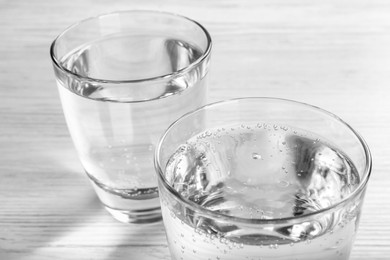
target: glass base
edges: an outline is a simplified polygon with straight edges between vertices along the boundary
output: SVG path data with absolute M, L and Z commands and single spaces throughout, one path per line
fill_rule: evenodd
M 99 182 L 91 176 L 90 177 L 91 182 L 101 202 L 114 218 L 123 223 L 142 223 L 144 224 L 157 222 L 162 220 L 160 204 L 157 187 L 156 188 L 140 189 L 135 190 L 131 189 L 127 190 L 123 189 L 114 189 Z
M 148 224 L 158 222 L 162 220 L 161 209 L 159 208 L 150 209 L 141 211 L 135 211 L 121 210 L 113 209 L 107 206 L 105 206 L 105 207 L 110 214 L 117 220 L 124 223 L 144 224 Z

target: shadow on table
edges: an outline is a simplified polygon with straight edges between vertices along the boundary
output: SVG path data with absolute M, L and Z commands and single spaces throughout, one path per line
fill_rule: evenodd
M 99 221 L 99 217 L 108 217 L 97 198 L 92 189 L 88 187 L 88 183 L 80 177 L 79 178 L 62 180 L 68 185 L 64 186 L 54 180 L 38 182 L 33 182 L 29 185 L 25 184 L 20 187 L 24 187 L 23 193 L 17 192 L 12 193 L 12 187 L 10 187 L 8 193 L 10 205 L 7 205 L 7 211 L 0 214 L 0 230 L 5 231 L 0 233 L 0 260 L 4 254 L 4 259 L 35 259 L 34 254 L 38 258 L 45 259 L 45 251 L 49 252 L 59 246 L 72 243 L 72 235 L 75 231 L 92 223 Z M 73 182 L 72 188 L 69 185 L 70 180 Z
M 150 259 L 154 256 L 158 259 L 170 259 L 162 222 L 151 225 L 144 225 L 124 224 L 114 220 L 101 204 L 82 169 L 74 152 L 60 146 L 55 150 L 41 149 L 48 152 L 39 154 L 34 157 L 27 153 L 24 159 L 25 165 L 19 167 L 15 167 L 14 172 L 0 173 L 1 180 L 0 187 L 0 200 L 3 210 L 0 211 L 0 259 L 32 260 L 37 259 L 145 259 Z M 30 163 L 33 167 L 27 167 Z
M 116 238 L 121 240 L 115 244 L 111 244 L 110 252 L 105 257 L 100 259 L 110 260 L 113 259 L 150 259 L 169 260 L 171 259 L 166 240 L 164 227 L 162 221 L 151 225 L 133 225 L 121 224 L 123 230 L 117 233 Z

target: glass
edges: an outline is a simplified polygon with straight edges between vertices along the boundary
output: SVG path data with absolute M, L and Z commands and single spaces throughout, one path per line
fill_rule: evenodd
M 156 148 L 155 165 L 157 170 L 163 219 L 166 230 L 169 247 L 173 259 L 194 259 L 205 260 L 212 259 L 311 260 L 348 259 L 357 230 L 365 191 L 371 170 L 371 157 L 366 143 L 352 128 L 335 115 L 313 106 L 288 100 L 269 98 L 244 98 L 220 102 L 205 106 L 182 117 L 169 127 Z
M 184 113 L 205 104 L 206 96 L 206 82 L 211 50 L 211 39 L 206 29 L 196 22 L 181 16 L 167 13 L 150 11 L 127 11 L 107 14 L 87 19 L 72 26 L 59 35 L 51 45 L 51 56 L 64 113 L 70 133 L 82 164 L 102 203 L 115 218 L 123 222 L 140 223 L 148 223 L 161 220 L 161 211 L 158 198 L 157 181 L 153 165 L 153 154 L 156 143 L 163 132 L 174 120 Z

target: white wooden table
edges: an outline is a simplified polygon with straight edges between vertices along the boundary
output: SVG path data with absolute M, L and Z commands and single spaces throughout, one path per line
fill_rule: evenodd
M 81 19 L 101 13 L 129 9 L 152 9 L 179 13 L 199 21 L 210 31 L 214 42 L 209 85 L 210 101 L 242 96 L 274 96 L 306 102 L 326 109 L 342 117 L 363 135 L 371 148 L 374 164 L 357 239 L 351 256 L 351 260 L 390 259 L 390 28 L 390 2 L 385 0 L 335 0 L 321 1 L 303 0 L 217 1 L 177 1 L 100 1 L 0 0 L 0 235 L 0 259 L 166 259 L 170 259 L 162 223 L 152 226 L 131 226 L 116 222 L 100 205 L 78 161 L 67 130 L 56 88 L 49 55 L 49 46 L 56 35 L 69 25 Z

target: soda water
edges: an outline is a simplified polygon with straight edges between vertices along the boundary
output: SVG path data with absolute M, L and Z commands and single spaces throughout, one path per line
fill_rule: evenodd
M 62 66 L 80 76 L 57 81 L 68 126 L 83 166 L 91 180 L 101 200 L 109 209 L 141 211 L 145 209 L 159 209 L 157 185 L 153 163 L 153 155 L 154 147 L 165 129 L 177 118 L 187 111 L 197 108 L 205 103 L 206 87 L 204 75 L 195 69 L 193 73 L 176 73 L 184 69 L 200 57 L 203 53 L 197 47 L 185 42 L 157 35 L 144 35 L 140 34 L 117 37 L 109 36 L 76 49 L 62 60 Z M 163 77 L 171 73 L 175 74 L 171 77 Z M 117 81 L 123 81 L 120 85 Z M 155 80 L 144 80 L 150 78 Z
M 193 206 L 186 206 L 180 201 L 166 194 L 162 198 L 162 207 L 167 236 L 173 259 L 222 260 L 230 259 L 261 260 L 277 259 L 282 260 L 348 260 L 350 248 L 354 239 L 360 213 L 361 198 L 357 198 L 344 205 L 335 205 L 351 194 L 357 187 L 360 181 L 358 172 L 351 161 L 343 152 L 323 138 L 312 133 L 286 126 L 262 123 L 222 127 L 208 130 L 193 137 L 178 148 L 168 161 L 165 170 L 165 179 L 181 199 Z M 333 205 L 334 209 L 322 213 L 314 214 Z M 203 212 L 196 209 L 203 208 Z

